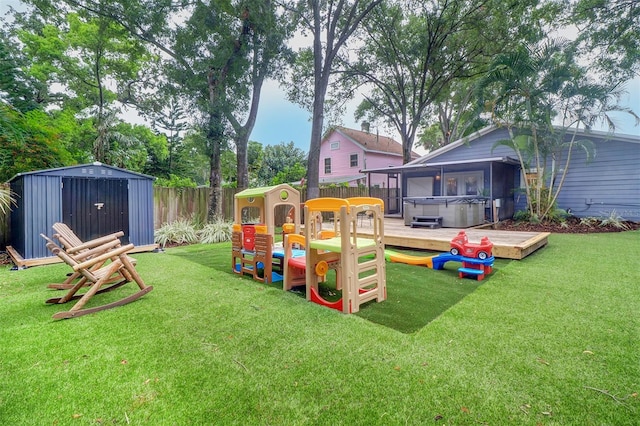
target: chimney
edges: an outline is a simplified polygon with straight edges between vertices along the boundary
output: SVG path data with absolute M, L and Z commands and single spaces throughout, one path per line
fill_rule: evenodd
M 364 132 L 369 133 L 370 131 L 370 123 L 365 121 L 366 122 L 362 122 L 361 126 L 361 130 Z

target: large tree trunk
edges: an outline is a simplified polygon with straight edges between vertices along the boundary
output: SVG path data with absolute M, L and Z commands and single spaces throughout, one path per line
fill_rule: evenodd
M 328 82 L 321 78 L 316 90 L 313 107 L 312 125 L 310 145 L 308 156 L 307 169 L 307 199 L 319 198 L 319 178 L 320 156 L 320 149 L 322 138 L 322 134 L 324 122 L 324 103 Z
M 248 171 L 248 146 L 249 132 L 244 126 L 241 131 L 236 131 L 235 144 L 236 144 L 237 182 L 237 189 L 242 190 L 248 188 L 249 184 Z
M 223 141 L 223 136 L 221 118 L 220 113 L 210 112 L 207 134 L 207 138 L 211 147 L 210 162 L 210 194 L 207 218 L 208 222 L 212 222 L 217 218 L 222 217 L 221 180 L 220 170 L 221 148 Z
M 234 128 L 236 134 L 235 138 L 236 150 L 237 174 L 237 188 L 241 190 L 249 187 L 248 166 L 248 143 L 250 135 L 255 125 L 260 100 L 261 92 L 266 73 L 266 68 L 268 64 L 265 63 L 257 73 L 253 81 L 253 90 L 250 110 L 245 124 L 241 126 L 233 116 L 228 117 Z

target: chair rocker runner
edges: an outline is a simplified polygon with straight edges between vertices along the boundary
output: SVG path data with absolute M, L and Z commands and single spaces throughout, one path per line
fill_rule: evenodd
M 75 271 L 83 277 L 62 297 L 48 299 L 45 303 L 54 304 L 62 304 L 73 300 L 77 300 L 74 306 L 67 311 L 55 313 L 53 319 L 61 319 L 72 318 L 120 306 L 136 300 L 154 288 L 145 284 L 126 254 L 135 245 L 131 244 L 117 247 L 119 240 L 111 241 L 93 249 L 98 254 L 85 260 L 76 258 L 63 250 L 56 244 L 48 238 L 47 247 L 51 252 L 59 257 Z M 82 309 L 86 303 L 95 295 L 113 290 L 131 281 L 135 281 L 140 290 L 135 293 L 117 301 L 100 306 Z M 114 284 L 112 278 L 118 273 L 123 278 Z M 90 286 L 84 294 L 77 294 L 80 289 L 86 285 Z M 109 264 L 104 263 L 111 259 Z M 100 264 L 98 268 L 93 267 Z

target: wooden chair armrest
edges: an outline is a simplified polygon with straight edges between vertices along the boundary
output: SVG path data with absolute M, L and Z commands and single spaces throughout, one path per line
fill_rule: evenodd
M 94 248 L 72 255 L 78 262 L 81 262 L 92 257 L 111 251 L 115 248 L 121 245 L 121 241 L 118 239 L 114 239 Z
M 80 251 L 94 248 L 103 244 L 110 241 L 116 240 L 120 237 L 124 235 L 124 232 L 120 231 L 119 232 L 111 234 L 91 240 L 77 246 L 71 247 L 66 250 L 70 254 L 76 253 Z M 54 237 L 58 238 L 63 236 L 59 234 L 55 234 Z
M 134 248 L 134 244 L 127 244 L 129 245 L 122 246 L 106 252 L 101 255 L 92 258 L 83 262 L 77 264 L 72 267 L 76 271 L 89 268 L 95 264 L 99 262 L 103 262 L 116 256 L 119 256 L 126 253 Z

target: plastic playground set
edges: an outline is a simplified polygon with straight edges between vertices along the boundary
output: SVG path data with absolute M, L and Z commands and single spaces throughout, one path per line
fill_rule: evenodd
M 491 273 L 494 262 L 491 242 L 486 236 L 478 243 L 470 243 L 464 230 L 452 240 L 450 252 L 431 256 L 413 256 L 385 249 L 384 238 L 384 204 L 381 199 L 369 197 L 337 198 L 316 198 L 301 204 L 299 191 L 289 185 L 282 184 L 275 186 L 247 189 L 235 195 L 232 240 L 232 269 L 234 273 L 251 276 L 255 280 L 267 283 L 282 281 L 285 292 L 304 285 L 307 300 L 347 313 L 358 312 L 361 305 L 372 300 L 382 303 L 386 298 L 386 261 L 427 267 L 436 270 L 442 270 L 447 262 L 460 262 L 461 266 L 458 270 L 459 277 L 481 280 Z M 332 270 L 335 275 L 336 290 L 342 290 L 342 298 L 330 303 L 320 295 L 318 287 Z M 275 245 L 276 209 L 287 211 L 282 225 L 283 242 Z M 365 217 L 372 222 L 367 237 L 359 236 L 359 225 Z

